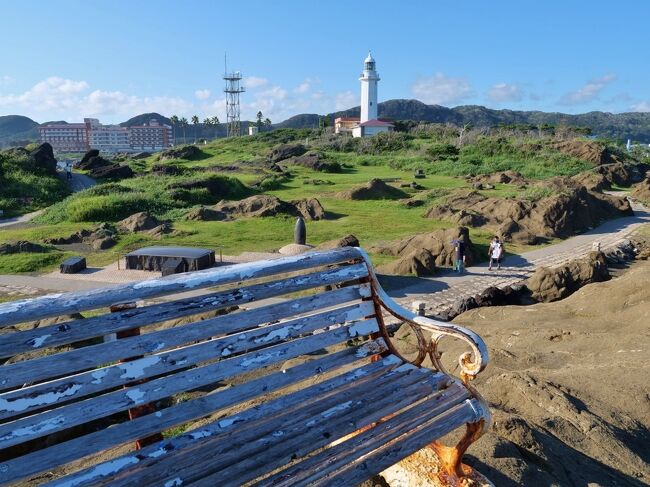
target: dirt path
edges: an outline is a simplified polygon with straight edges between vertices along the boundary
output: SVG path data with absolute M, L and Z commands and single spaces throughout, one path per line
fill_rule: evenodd
M 95 180 L 92 178 L 83 174 L 71 172 L 72 180 L 67 180 L 64 172 L 59 172 L 59 177 L 68 183 L 70 188 L 73 193 L 81 191 L 89 188 L 97 184 Z
M 0 220 L 0 227 L 9 227 L 15 225 L 23 224 L 28 222 L 40 214 L 44 210 L 39 210 L 34 212 L 33 212 L 22 215 L 18 217 L 11 218 Z

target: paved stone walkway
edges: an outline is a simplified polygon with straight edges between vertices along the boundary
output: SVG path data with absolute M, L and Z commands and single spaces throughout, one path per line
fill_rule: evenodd
M 439 315 L 450 308 L 456 300 L 479 294 L 490 286 L 503 287 L 521 282 L 526 279 L 539 267 L 555 267 L 586 255 L 593 249 L 594 242 L 599 242 L 602 251 L 614 249 L 637 231 L 641 225 L 650 224 L 650 209 L 637 204 L 632 204 L 636 215 L 606 222 L 592 230 L 550 246 L 521 254 L 506 257 L 500 271 L 489 271 L 487 263 L 469 267 L 463 275 L 449 272 L 430 278 L 415 278 L 392 276 L 385 276 L 380 279 L 390 295 L 403 306 L 412 309 L 414 301 L 425 302 L 425 314 L 429 316 Z

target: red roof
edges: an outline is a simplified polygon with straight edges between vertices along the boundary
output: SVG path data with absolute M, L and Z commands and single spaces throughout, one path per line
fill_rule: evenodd
M 375 119 L 373 120 L 369 120 L 365 122 L 359 124 L 359 126 L 364 127 L 393 127 L 393 123 L 384 122 L 380 120 Z

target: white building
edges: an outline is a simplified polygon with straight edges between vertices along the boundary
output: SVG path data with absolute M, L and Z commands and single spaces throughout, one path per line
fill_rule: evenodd
M 91 149 L 97 149 L 103 152 L 126 152 L 131 149 L 129 139 L 129 129 L 116 125 L 101 125 L 98 119 L 86 118 L 83 120 L 86 125 L 89 136 L 89 145 Z
M 379 133 L 392 131 L 394 126 L 388 122 L 378 120 L 378 82 L 380 79 L 376 69 L 376 62 L 369 52 L 367 57 L 364 61 L 364 69 L 359 80 L 361 84 L 360 123 L 351 130 L 354 137 L 366 137 L 375 135 Z

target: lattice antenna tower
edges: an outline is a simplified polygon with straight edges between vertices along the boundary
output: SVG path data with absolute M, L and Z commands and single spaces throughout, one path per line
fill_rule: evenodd
M 223 78 L 225 81 L 226 104 L 227 126 L 227 137 L 241 136 L 240 111 L 240 93 L 245 92 L 245 88 L 240 84 L 243 75 L 238 71 L 228 72 L 226 55 L 224 58 L 224 74 Z

